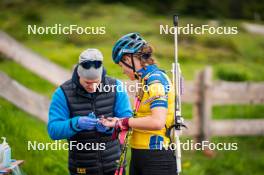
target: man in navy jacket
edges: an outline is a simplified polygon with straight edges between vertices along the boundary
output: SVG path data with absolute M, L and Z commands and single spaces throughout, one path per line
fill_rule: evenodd
M 97 175 L 113 175 L 116 167 L 116 160 L 118 160 L 120 155 L 120 146 L 118 140 L 111 140 L 112 129 L 104 126 L 99 122 L 99 117 L 118 117 L 120 118 L 133 116 L 128 95 L 122 85 L 121 81 L 106 76 L 106 72 L 102 65 L 103 57 L 100 51 L 96 49 L 87 49 L 79 56 L 79 63 L 75 68 L 71 79 L 67 81 L 57 88 L 53 95 L 49 110 L 48 133 L 53 140 L 67 139 L 69 144 L 69 170 L 72 175 L 78 174 Z M 99 84 L 103 87 L 107 86 L 112 88 L 106 88 L 108 91 L 96 88 Z

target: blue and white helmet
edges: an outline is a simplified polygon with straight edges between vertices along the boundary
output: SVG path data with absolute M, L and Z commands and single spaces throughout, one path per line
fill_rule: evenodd
M 139 34 L 140 33 L 129 33 L 120 38 L 115 44 L 112 51 L 112 57 L 113 61 L 117 64 L 119 63 L 123 56 L 123 55 L 128 54 L 133 54 L 137 52 L 143 45 L 147 43 Z

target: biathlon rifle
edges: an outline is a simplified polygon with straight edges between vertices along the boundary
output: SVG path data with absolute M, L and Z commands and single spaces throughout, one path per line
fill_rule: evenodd
M 173 23 L 175 28 L 174 37 L 174 54 L 175 54 L 174 58 L 174 62 L 172 65 L 173 82 L 175 93 L 175 101 L 174 120 L 174 125 L 172 126 L 173 132 L 173 142 L 175 142 L 176 147 L 175 152 L 176 160 L 177 174 L 179 175 L 182 169 L 181 166 L 181 154 L 180 139 L 181 131 L 182 127 L 183 127 L 187 128 L 184 122 L 183 118 L 181 114 L 181 97 L 183 90 L 183 78 L 181 72 L 180 65 L 178 61 L 178 15 L 174 15 L 173 18 Z

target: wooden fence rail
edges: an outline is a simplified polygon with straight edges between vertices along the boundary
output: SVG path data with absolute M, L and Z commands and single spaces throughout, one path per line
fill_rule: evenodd
M 212 82 L 212 70 L 209 66 L 202 71 L 198 74 L 195 82 L 196 92 L 194 104 L 193 122 L 196 126 L 197 133 L 196 138 L 200 141 L 205 140 L 209 140 L 211 136 L 217 135 L 218 136 L 243 135 L 264 135 L 264 119 L 256 119 L 246 120 L 242 119 L 228 120 L 212 120 L 212 109 L 214 105 L 244 104 L 264 104 L 264 83 L 251 83 L 247 82 L 245 83 L 223 82 L 225 81 L 217 82 Z
M 6 56 L 7 59 L 10 59 L 20 64 L 26 68 L 37 74 L 41 77 L 47 80 L 56 85 L 59 85 L 66 80 L 71 77 L 70 71 L 67 70 L 53 63 L 47 59 L 43 57 L 29 49 L 25 47 L 17 41 L 4 32 L 0 30 L 0 53 L 1 53 Z
M 17 81 L 13 80 L 4 73 L 0 71 L 0 96 L 4 98 L 12 103 L 16 106 L 34 116 L 45 122 L 47 122 L 48 116 L 47 118 L 48 114 L 49 103 L 50 103 L 49 99 L 39 94 L 34 92 L 20 84 Z

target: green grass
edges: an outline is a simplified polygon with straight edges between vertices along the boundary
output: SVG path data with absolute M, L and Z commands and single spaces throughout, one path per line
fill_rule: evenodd
M 30 115 L 20 110 L 8 102 L 0 98 L 0 135 L 6 137 L 8 142 L 11 147 L 12 151 L 12 158 L 19 160 L 25 160 L 25 162 L 22 166 L 22 170 L 28 175 L 35 174 L 42 175 L 47 174 L 54 175 L 63 174 L 67 174 L 67 151 L 42 151 L 28 150 L 28 141 L 36 141 L 42 143 L 53 142 L 49 138 L 47 133 L 46 124 L 42 122 Z
M 20 83 L 24 86 L 32 90 L 47 96 L 51 97 L 51 95 L 55 89 L 55 86 L 48 82 L 48 81 L 41 78 L 35 74 L 30 71 L 26 69 L 20 65 L 12 61 L 5 60 L 0 58 L 0 71 L 2 71 L 7 74 L 7 75 L 13 79 L 14 79 Z
M 217 143 L 238 143 L 238 151 L 217 151 L 215 157 L 211 158 L 207 157 L 200 151 L 193 152 L 189 151 L 183 151 L 183 174 L 208 175 L 214 174 L 221 175 L 235 175 L 240 174 L 259 175 L 263 174 L 264 156 L 263 148 L 264 144 L 264 138 L 262 137 L 214 137 L 210 142 Z
M 213 118 L 216 119 L 250 119 L 254 118 L 258 119 L 260 118 L 264 119 L 264 105 L 224 105 L 222 106 L 214 106 L 213 109 Z
M 1 136 L 7 137 L 7 140 L 12 149 L 12 158 L 25 160 L 25 162 L 22 166 L 22 170 L 27 174 L 36 174 L 41 175 L 48 174 L 52 175 L 67 174 L 67 151 L 39 151 L 27 150 L 27 142 L 36 140 L 38 142 L 46 143 L 51 141 L 47 135 L 46 124 L 42 122 L 30 115 L 20 110 L 8 102 L 0 98 L 0 130 Z M 193 174 L 200 175 L 215 174 L 222 175 L 231 174 L 244 174 L 261 175 L 264 163 L 264 154 L 263 150 L 264 142 L 264 137 L 214 137 L 211 142 L 218 143 L 220 142 L 225 143 L 238 143 L 238 151 L 220 151 L 216 152 L 216 157 L 213 158 L 209 158 L 203 155 L 202 151 L 191 152 L 193 151 L 183 151 L 183 174 Z M 128 154 L 128 161 L 129 163 L 130 152 Z M 187 137 L 182 140 L 186 141 Z
M 264 105 L 254 105 L 246 104 L 244 105 L 229 105 L 213 106 L 212 111 L 212 118 L 215 119 L 262 119 L 260 118 L 264 119 Z M 184 103 L 182 106 L 182 114 L 185 119 L 192 119 L 192 110 L 193 105 Z

